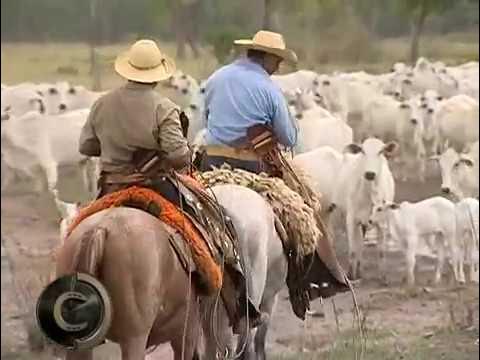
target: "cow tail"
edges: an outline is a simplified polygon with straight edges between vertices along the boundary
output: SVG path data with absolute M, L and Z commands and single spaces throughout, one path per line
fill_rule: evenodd
M 107 230 L 102 227 L 98 227 L 86 233 L 80 242 L 79 248 L 77 249 L 73 263 L 75 272 L 86 273 L 92 276 L 97 277 L 99 273 L 99 269 L 103 261 L 105 241 L 107 234 Z

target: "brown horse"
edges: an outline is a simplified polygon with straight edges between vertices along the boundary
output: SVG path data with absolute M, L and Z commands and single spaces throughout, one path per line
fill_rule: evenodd
M 174 360 L 191 360 L 200 359 L 197 350 L 201 337 L 201 328 L 200 307 L 195 289 L 169 242 L 166 225 L 153 216 L 143 211 L 131 208 L 119 207 L 101 211 L 83 220 L 66 240 L 57 257 L 57 277 L 76 272 L 88 273 L 96 277 L 106 288 L 110 296 L 114 315 L 106 338 L 119 344 L 123 360 L 144 360 L 146 347 L 163 343 L 170 343 L 174 353 Z M 67 360 L 86 360 L 93 359 L 92 349 L 67 353 Z

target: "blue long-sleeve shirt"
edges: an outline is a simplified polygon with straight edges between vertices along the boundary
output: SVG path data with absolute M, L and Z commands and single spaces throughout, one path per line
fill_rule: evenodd
M 206 138 L 207 144 L 222 144 L 234 147 L 239 147 L 246 144 L 246 132 L 249 127 L 258 124 L 269 125 L 280 143 L 288 147 L 293 147 L 297 140 L 297 129 L 290 115 L 286 101 L 280 89 L 271 79 L 267 72 L 259 65 L 246 58 L 242 58 L 216 71 L 207 81 L 205 91 L 205 110 L 207 133 Z

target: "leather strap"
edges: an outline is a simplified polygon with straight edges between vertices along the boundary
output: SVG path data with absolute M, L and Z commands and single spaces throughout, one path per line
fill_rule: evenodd
M 208 156 L 215 156 L 226 157 L 246 161 L 259 161 L 258 157 L 252 150 L 244 149 L 239 149 L 231 147 L 225 146 L 209 145 L 204 148 L 205 152 Z

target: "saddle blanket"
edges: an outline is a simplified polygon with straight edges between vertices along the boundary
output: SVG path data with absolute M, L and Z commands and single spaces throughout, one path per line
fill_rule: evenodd
M 170 240 L 181 262 L 188 272 L 188 257 L 192 259 L 200 279 L 197 279 L 201 284 L 202 291 L 209 295 L 216 293 L 221 289 L 223 280 L 222 271 L 218 263 L 214 259 L 208 246 L 206 240 L 192 222 L 180 209 L 153 190 L 143 187 L 133 186 L 122 190 L 108 194 L 82 208 L 77 216 L 72 222 L 67 231 L 67 237 L 86 218 L 102 210 L 115 207 L 131 207 L 141 209 L 155 216 L 160 220 L 181 234 L 187 245 L 188 250 L 184 252 L 184 246 L 179 244 L 178 237 L 172 236 Z

